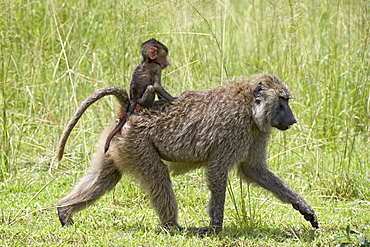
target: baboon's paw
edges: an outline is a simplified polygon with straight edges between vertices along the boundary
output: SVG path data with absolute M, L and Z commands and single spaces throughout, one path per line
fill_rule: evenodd
M 181 231 L 182 231 L 185 229 L 179 225 L 180 224 L 174 223 L 170 222 L 172 223 L 167 223 L 163 225 L 164 228 L 171 229 L 175 229 Z
M 73 221 L 70 216 L 67 216 L 65 211 L 63 210 L 61 209 L 63 208 L 58 208 L 58 216 L 60 221 L 63 227 L 64 226 L 69 227 L 73 225 L 74 222 Z
M 222 231 L 222 227 L 218 226 L 214 226 L 212 227 L 208 227 L 192 228 L 187 228 L 186 230 L 188 231 L 197 233 L 202 234 L 216 234 L 214 233 L 218 234 Z
M 319 228 L 318 224 L 318 220 L 316 215 L 315 214 L 314 212 L 313 215 L 304 215 L 304 217 L 308 222 L 309 220 L 312 226 L 313 227 L 317 229 Z
M 319 228 L 318 224 L 318 220 L 316 215 L 313 209 L 307 205 L 292 204 L 293 208 L 297 210 L 303 215 L 305 219 L 311 223 L 311 226 L 318 229 Z

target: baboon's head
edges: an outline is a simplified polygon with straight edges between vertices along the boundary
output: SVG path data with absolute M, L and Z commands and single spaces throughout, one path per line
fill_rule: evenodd
M 291 91 L 288 88 L 276 75 L 266 75 L 262 76 L 258 76 L 252 80 L 255 87 L 254 92 L 253 115 L 254 120 L 258 127 L 262 131 L 269 131 L 270 127 L 275 127 L 280 130 L 286 130 L 292 125 L 297 122 L 288 103 L 289 99 L 293 98 Z

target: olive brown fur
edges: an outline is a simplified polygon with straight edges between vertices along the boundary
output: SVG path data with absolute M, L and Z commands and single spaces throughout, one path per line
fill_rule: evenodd
M 229 171 L 236 165 L 239 176 L 245 181 L 257 184 L 270 191 L 280 200 L 290 204 L 304 216 L 314 228 L 318 228 L 318 220 L 314 211 L 299 194 L 291 189 L 268 169 L 266 162 L 266 149 L 272 127 L 285 130 L 297 122 L 287 102 L 293 95 L 286 85 L 275 75 L 259 75 L 248 79 L 232 82 L 222 86 L 202 91 L 186 91 L 176 100 L 158 109 L 145 109 L 127 120 L 128 127 L 124 135 L 116 135 L 112 140 L 110 149 L 104 155 L 103 148 L 106 137 L 114 125 L 103 132 L 96 152 L 93 156 L 89 173 L 83 177 L 70 193 L 59 201 L 58 212 L 62 225 L 72 225 L 72 214 L 90 205 L 117 184 L 123 174 L 130 174 L 137 179 L 140 185 L 147 193 L 161 223 L 165 226 L 172 226 L 183 229 L 178 222 L 178 207 L 175 195 L 171 184 L 170 171 L 177 174 L 203 166 L 206 170 L 207 181 L 211 196 L 209 203 L 210 226 L 190 229 L 205 233 L 220 232 L 222 228 L 227 180 Z

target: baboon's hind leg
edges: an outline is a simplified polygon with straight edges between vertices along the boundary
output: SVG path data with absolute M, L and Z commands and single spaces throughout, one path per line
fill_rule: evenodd
M 77 212 L 87 207 L 92 204 L 98 199 L 105 193 L 113 188 L 118 182 L 122 176 L 121 172 L 115 167 L 113 160 L 107 158 L 105 159 L 103 158 L 100 165 L 92 169 L 89 174 L 81 178 L 77 185 L 73 189 L 70 193 L 59 201 L 58 206 L 58 214 L 60 222 L 64 226 L 71 226 L 73 222 L 71 217 L 73 213 Z
M 189 228 L 186 230 L 198 232 L 202 234 L 217 233 L 217 234 L 221 232 L 223 223 L 224 212 L 225 198 L 227 182 L 228 174 L 227 167 L 227 163 L 221 163 L 218 159 L 217 163 L 211 163 L 206 165 L 207 169 L 207 177 L 208 187 L 211 193 L 209 204 L 209 215 L 211 220 L 210 225 L 206 227 L 194 228 Z
M 146 191 L 149 196 L 151 204 L 156 211 L 162 224 L 166 227 L 174 226 L 180 230 L 184 229 L 178 224 L 178 207 L 176 197 L 173 190 L 169 174 L 168 168 L 156 155 L 154 150 L 146 149 L 144 154 L 138 154 L 139 159 L 134 161 L 129 161 L 136 164 L 134 173 L 134 177 L 138 178 L 142 188 Z

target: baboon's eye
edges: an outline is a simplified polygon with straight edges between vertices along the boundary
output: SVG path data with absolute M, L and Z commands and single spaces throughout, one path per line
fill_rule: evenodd
M 290 99 L 288 98 L 283 96 L 279 96 L 279 99 L 283 101 L 287 101 Z

